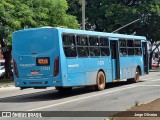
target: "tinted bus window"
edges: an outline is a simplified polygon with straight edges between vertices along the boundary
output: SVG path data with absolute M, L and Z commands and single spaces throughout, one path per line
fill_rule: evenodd
M 88 41 L 86 36 L 77 36 L 77 46 L 78 56 L 81 57 L 88 57 L 89 55 L 88 45 Z
M 127 48 L 120 48 L 120 56 L 126 56 L 127 54 Z
M 98 47 L 90 47 L 90 56 L 92 57 L 96 56 L 100 56 L 100 51 Z
M 109 56 L 110 54 L 109 46 L 109 42 L 107 37 L 100 37 L 100 46 L 101 56 Z
M 63 45 L 75 45 L 75 36 L 73 35 L 63 35 Z
M 88 44 L 87 37 L 85 36 L 77 36 L 77 45 L 84 46 L 88 46 Z
M 90 49 L 89 47 L 90 52 L 90 56 L 93 57 L 100 56 L 100 52 L 99 45 L 98 37 L 91 37 L 90 35 L 89 40 Z
M 78 50 L 78 56 L 81 57 L 88 57 L 90 55 L 88 54 L 89 52 L 87 47 L 79 47 L 77 48 Z
M 126 47 L 127 45 L 127 41 L 124 39 L 120 39 L 119 42 L 120 47 Z
M 101 47 L 101 56 L 109 56 L 110 55 L 110 51 L 109 48 Z
M 127 40 L 127 47 L 134 47 L 134 45 L 133 40 Z
M 142 51 L 141 48 L 135 48 L 135 55 L 142 55 Z
M 98 37 L 89 37 L 89 40 L 90 46 L 99 46 Z
M 134 46 L 137 47 L 141 47 L 141 41 L 139 40 L 134 40 Z
M 124 56 L 128 55 L 127 44 L 127 40 L 125 39 L 121 39 L 119 40 L 120 52 L 120 56 Z
M 100 37 L 100 46 L 109 46 L 109 43 L 108 38 L 102 37 Z
M 76 47 L 75 40 L 75 36 L 73 35 L 63 35 L 63 44 L 64 52 L 66 57 L 76 57 L 77 56 Z
M 134 55 L 134 48 L 128 48 L 128 55 Z

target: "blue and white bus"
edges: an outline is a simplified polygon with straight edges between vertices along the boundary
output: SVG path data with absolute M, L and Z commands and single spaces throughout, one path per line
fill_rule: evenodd
M 13 33 L 13 38 L 12 42 L 14 70 L 14 78 L 16 85 L 16 87 L 20 87 L 21 89 L 30 88 L 43 88 L 55 86 L 59 91 L 70 89 L 75 86 L 95 86 L 96 89 L 101 90 L 105 89 L 105 84 L 109 82 L 118 81 L 125 79 L 129 81 L 135 82 L 139 82 L 139 76 L 144 75 L 149 73 L 148 64 L 147 41 L 145 37 L 141 36 L 127 35 L 110 33 L 79 30 L 60 28 L 44 27 L 42 28 L 36 28 L 21 30 L 17 31 Z

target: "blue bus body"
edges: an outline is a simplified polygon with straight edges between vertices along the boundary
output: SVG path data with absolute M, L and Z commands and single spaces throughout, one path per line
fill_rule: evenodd
M 137 67 L 140 71 L 140 75 L 148 74 L 148 64 L 146 50 L 147 42 L 145 37 L 139 36 L 117 34 L 98 32 L 79 30 L 68 29 L 62 28 L 49 28 L 38 28 L 22 30 L 13 33 L 12 47 L 13 51 L 14 73 L 14 79 L 17 87 L 24 88 L 33 88 L 57 86 L 59 87 L 80 86 L 96 85 L 97 73 L 102 70 L 106 78 L 106 83 L 124 79 L 135 78 L 135 72 Z M 94 42 L 91 41 L 98 41 Z

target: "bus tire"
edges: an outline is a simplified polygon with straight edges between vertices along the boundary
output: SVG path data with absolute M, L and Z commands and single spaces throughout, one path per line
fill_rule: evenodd
M 135 76 L 136 77 L 129 79 L 126 80 L 129 82 L 135 83 L 139 82 L 140 72 L 141 71 L 137 68 L 136 67 Z
M 101 71 L 99 71 L 97 75 L 96 84 L 97 82 L 96 86 L 96 90 L 99 90 L 100 91 L 105 89 L 106 79 L 105 74 Z
M 72 87 L 55 87 L 57 91 L 58 90 L 60 92 L 70 92 L 72 89 Z

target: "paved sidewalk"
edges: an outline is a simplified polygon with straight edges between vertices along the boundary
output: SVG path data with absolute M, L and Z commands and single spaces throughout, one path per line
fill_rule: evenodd
M 3 91 L 16 89 L 20 89 L 20 88 L 13 86 L 4 87 L 0 86 L 0 92 Z

